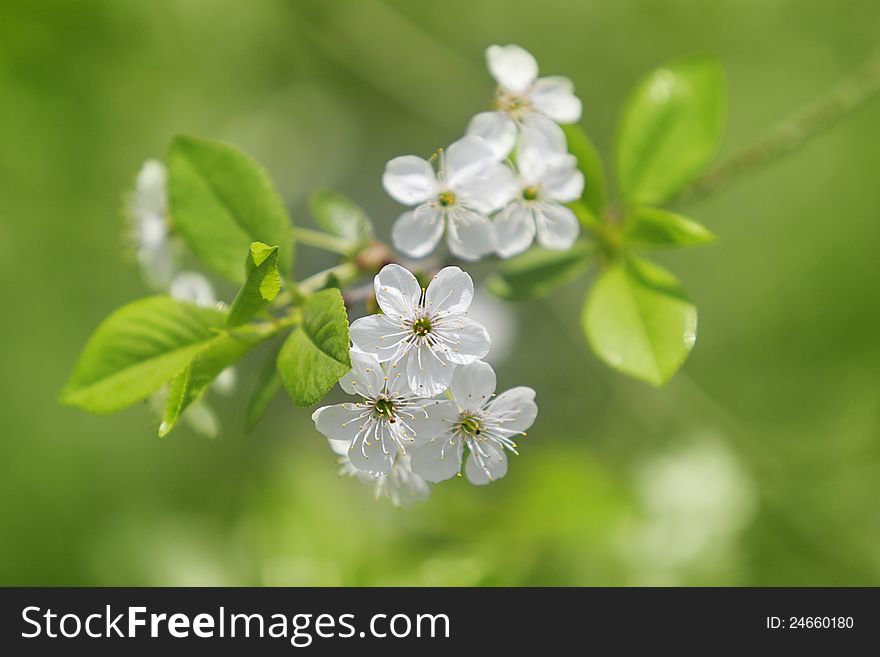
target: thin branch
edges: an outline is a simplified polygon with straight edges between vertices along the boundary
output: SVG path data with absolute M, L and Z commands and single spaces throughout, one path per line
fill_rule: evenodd
M 720 187 L 744 173 L 762 166 L 800 148 L 813 137 L 828 128 L 860 106 L 880 89 L 880 48 L 849 74 L 839 81 L 824 95 L 818 98 L 791 117 L 775 126 L 762 141 L 737 153 L 700 177 L 682 193 L 680 199 L 689 201 L 709 195 Z

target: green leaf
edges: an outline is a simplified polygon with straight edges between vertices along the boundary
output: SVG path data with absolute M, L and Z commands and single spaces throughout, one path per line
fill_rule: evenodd
M 170 210 L 173 224 L 195 254 L 216 271 L 233 281 L 243 283 L 245 277 L 241 265 L 241 254 L 246 252 L 253 241 L 279 245 L 278 265 L 282 273 L 290 272 L 292 256 L 292 235 L 290 219 L 281 198 L 263 169 L 249 157 L 228 144 L 179 135 L 172 141 L 168 157 Z
M 703 245 L 714 241 L 718 238 L 702 224 L 681 215 L 660 209 L 646 206 L 636 206 L 627 217 L 623 237 L 625 243 L 639 247 L 671 247 Z
M 94 413 L 111 413 L 146 398 L 182 371 L 193 357 L 225 324 L 226 314 L 215 309 L 203 308 L 164 296 L 157 296 L 136 301 L 117 310 L 99 326 L 86 345 L 61 395 L 61 402 Z
M 669 272 L 650 262 L 631 256 L 608 268 L 598 279 L 585 304 L 582 316 L 582 325 L 588 340 L 598 357 L 610 366 L 634 377 L 659 386 L 669 380 L 685 360 L 696 340 L 697 316 L 696 308 L 687 297 L 678 280 Z
M 247 391 L 245 403 L 245 429 L 249 432 L 255 427 L 266 411 L 269 405 L 281 387 L 281 380 L 276 365 L 279 349 L 274 347 L 265 359 L 257 371 Z
M 282 347 L 277 360 L 277 365 L 283 385 L 296 405 L 309 406 L 318 402 L 351 367 L 349 351 L 349 331 L 347 315 L 341 293 L 336 289 L 329 289 L 311 294 L 302 305 L 302 324 L 292 332 Z
M 227 323 L 231 327 L 238 326 L 249 321 L 270 302 L 277 296 L 281 287 L 281 279 L 277 264 L 279 247 L 275 246 L 271 247 L 260 242 L 252 242 L 250 247 L 245 267 L 246 271 L 246 281 L 236 296 L 231 306 Z
M 692 57 L 677 61 L 652 72 L 639 83 L 624 108 L 617 143 L 617 171 L 620 188 L 625 200 L 638 203 L 659 205 L 669 200 L 694 178 L 714 157 L 723 137 L 726 114 L 726 85 L 723 69 L 716 59 L 708 57 Z
M 373 228 L 372 223 L 363 209 L 345 196 L 332 190 L 318 190 L 311 195 L 310 202 L 310 210 L 319 225 L 325 230 L 330 233 L 353 242 L 362 243 L 370 240 L 373 236 Z
M 569 152 L 576 157 L 579 170 L 584 174 L 585 182 L 582 199 L 595 216 L 600 216 L 605 205 L 607 193 L 607 182 L 603 163 L 598 151 L 586 132 L 578 125 L 573 124 L 561 126 L 567 138 Z
M 511 301 L 539 298 L 547 295 L 555 288 L 572 279 L 585 270 L 589 263 L 592 250 L 589 245 L 583 242 L 577 242 L 569 251 L 553 251 L 535 248 L 522 255 L 507 261 L 487 279 L 487 287 L 490 292 L 503 299 Z
M 246 328 L 233 332 L 224 332 L 213 338 L 196 353 L 187 367 L 171 381 L 162 422 L 159 428 L 159 436 L 164 437 L 175 427 L 183 412 L 200 396 L 222 371 L 231 366 L 252 349 L 273 334 Z

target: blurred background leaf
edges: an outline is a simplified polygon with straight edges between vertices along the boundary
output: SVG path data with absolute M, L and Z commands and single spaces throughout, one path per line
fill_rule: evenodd
M 436 488 L 431 500 L 405 512 L 373 501 L 369 487 L 336 476 L 334 458 L 304 411 L 277 394 L 257 429 L 242 436 L 243 400 L 217 408 L 225 431 L 213 442 L 180 427 L 171 442 L 156 439 L 157 420 L 145 406 L 101 419 L 57 405 L 56 397 L 89 333 L 113 309 L 145 294 L 132 256 L 120 263 L 123 195 L 146 157 L 162 157 L 171 136 L 186 132 L 230 141 L 265 165 L 294 216 L 304 216 L 307 195 L 317 188 L 337 188 L 366 207 L 382 238 L 401 209 L 380 188 L 385 161 L 403 153 L 427 154 L 460 136 L 472 114 L 489 106 L 494 91 L 482 55 L 489 43 L 520 43 L 538 57 L 543 74 L 569 75 L 584 103 L 583 127 L 609 162 L 618 113 L 637 80 L 664 62 L 694 52 L 714 52 L 728 74 L 730 111 L 723 155 L 750 144 L 780 119 L 821 92 L 875 48 L 880 8 L 873 0 L 847 0 L 843 5 L 782 0 L 652 0 L 597 3 L 450 0 L 446 2 L 169 0 L 149 2 L 9 0 L 0 5 L 0 267 L 6 298 L 0 353 L 7 378 L 0 404 L 4 429 L 0 441 L 0 582 L 7 584 L 880 584 L 880 437 L 878 290 L 880 106 L 875 100 L 794 155 L 680 210 L 724 238 L 712 247 L 658 254 L 661 264 L 676 271 L 700 310 L 700 339 L 683 370 L 661 390 L 618 376 L 590 355 L 580 333 L 578 313 L 588 280 L 573 281 L 546 298 L 509 305 L 518 334 L 507 360 L 497 363 L 500 388 L 529 384 L 537 390 L 540 414 L 505 479 L 480 490 L 457 480 Z M 333 264 L 333 258 L 301 247 L 296 268 L 299 276 Z M 240 366 L 243 381 L 260 365 L 259 357 Z M 228 303 L 236 289 L 217 289 Z M 33 243 L 45 258 L 34 266 Z

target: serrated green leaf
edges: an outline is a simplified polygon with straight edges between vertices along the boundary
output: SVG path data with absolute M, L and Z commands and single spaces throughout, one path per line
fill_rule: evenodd
M 630 256 L 608 268 L 599 278 L 588 296 L 582 315 L 582 325 L 590 345 L 599 358 L 615 369 L 658 386 L 670 379 L 687 357 L 696 340 L 697 310 L 673 274 L 650 262 Z
M 516 301 L 544 297 L 555 288 L 572 279 L 586 269 L 593 251 L 588 244 L 579 241 L 569 251 L 553 251 L 535 248 L 522 255 L 507 261 L 487 279 L 487 288 L 492 294 L 509 301 Z
M 174 428 L 185 410 L 197 399 L 222 371 L 233 365 L 247 353 L 273 334 L 262 331 L 258 331 L 247 328 L 231 332 L 225 332 L 217 335 L 207 343 L 195 354 L 189 364 L 171 381 L 162 421 L 159 430 L 159 436 L 164 437 Z
M 576 157 L 579 169 L 584 175 L 585 181 L 584 188 L 581 198 L 594 215 L 600 216 L 605 205 L 607 193 L 607 183 L 604 165 L 597 149 L 585 131 L 578 125 L 573 124 L 561 126 L 567 138 L 569 152 Z
M 226 314 L 218 310 L 200 307 L 160 295 L 136 301 L 115 311 L 97 328 L 85 347 L 61 395 L 61 402 L 94 413 L 111 413 L 146 398 L 182 371 L 193 357 L 225 324 Z
M 695 246 L 713 242 L 718 238 L 708 229 L 697 221 L 669 211 L 646 206 L 636 206 L 628 214 L 622 240 L 627 244 L 638 247 L 653 248 Z
M 293 250 L 291 224 L 283 202 L 264 170 L 244 153 L 227 144 L 186 136 L 178 136 L 172 142 L 168 156 L 170 212 L 174 226 L 197 256 L 219 273 L 238 283 L 244 282 L 245 274 L 241 266 L 241 256 L 254 240 L 279 246 L 278 266 L 284 275 L 290 271 Z
M 356 243 L 362 243 L 369 240 L 373 237 L 373 228 L 372 223 L 365 211 L 358 205 L 343 195 L 332 190 L 318 190 L 311 195 L 310 202 L 310 210 L 316 221 L 327 232 Z
M 278 348 L 272 349 L 258 369 L 247 391 L 245 403 L 245 429 L 249 432 L 254 428 L 265 413 L 270 403 L 282 386 L 281 379 L 276 365 L 280 344 Z
M 630 202 L 659 205 L 669 200 L 694 178 L 711 160 L 719 148 L 724 132 L 726 112 L 726 85 L 723 69 L 716 59 L 708 57 L 690 57 L 672 63 L 652 72 L 639 83 L 624 107 L 616 148 L 618 180 L 623 198 Z
M 299 327 L 292 332 L 283 345 L 276 361 L 283 385 L 297 406 L 310 406 L 320 401 L 344 373 L 351 369 L 349 350 L 349 329 L 347 316 L 341 293 L 336 289 L 327 289 L 310 295 L 302 305 L 302 321 Z
M 275 298 L 281 289 L 281 279 L 277 263 L 279 250 L 277 246 L 269 246 L 260 242 L 253 242 L 250 246 L 245 265 L 246 273 L 246 281 L 236 296 L 230 308 L 227 324 L 231 327 L 238 326 L 249 321 Z

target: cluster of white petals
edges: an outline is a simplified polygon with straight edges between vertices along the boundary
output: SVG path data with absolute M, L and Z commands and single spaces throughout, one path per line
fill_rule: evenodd
M 585 183 L 574 157 L 568 153 L 566 139 L 560 124 L 576 123 L 581 117 L 581 104 L 569 79 L 557 76 L 538 78 L 538 64 L 532 55 L 517 45 L 489 46 L 486 56 L 489 69 L 498 84 L 494 111 L 479 113 L 469 123 L 466 136 L 436 153 L 436 164 L 411 154 L 395 158 L 387 163 L 382 185 L 393 199 L 414 208 L 400 215 L 391 233 L 396 249 L 413 258 L 425 257 L 435 249 L 445 230 L 449 251 L 461 260 L 474 261 L 492 253 L 506 259 L 527 250 L 535 240 L 546 249 L 568 250 L 579 235 L 579 224 L 573 212 L 565 204 L 580 199 Z
M 131 222 L 131 236 L 135 246 L 137 260 L 146 283 L 149 287 L 159 290 L 167 289 L 174 274 L 174 260 L 168 226 L 166 185 L 167 173 L 165 165 L 160 161 L 151 159 L 144 163 L 136 177 L 135 188 L 130 198 L 129 211 Z
M 482 360 L 490 350 L 490 337 L 485 328 L 467 315 L 475 293 L 471 277 L 457 267 L 445 267 L 423 289 L 411 272 L 392 263 L 381 270 L 374 281 L 377 302 L 383 313 L 358 319 L 350 326 L 352 370 L 340 379 L 340 387 L 359 401 L 320 407 L 312 416 L 318 431 L 326 436 L 340 460 L 341 472 L 373 484 L 377 497 L 386 497 L 399 507 L 428 497 L 428 482 L 439 482 L 460 472 L 464 463 L 465 474 L 472 483 L 482 485 L 503 477 L 507 470 L 507 451 L 516 451 L 515 437 L 527 431 L 537 415 L 533 389 L 515 388 L 495 397 L 495 372 Z

